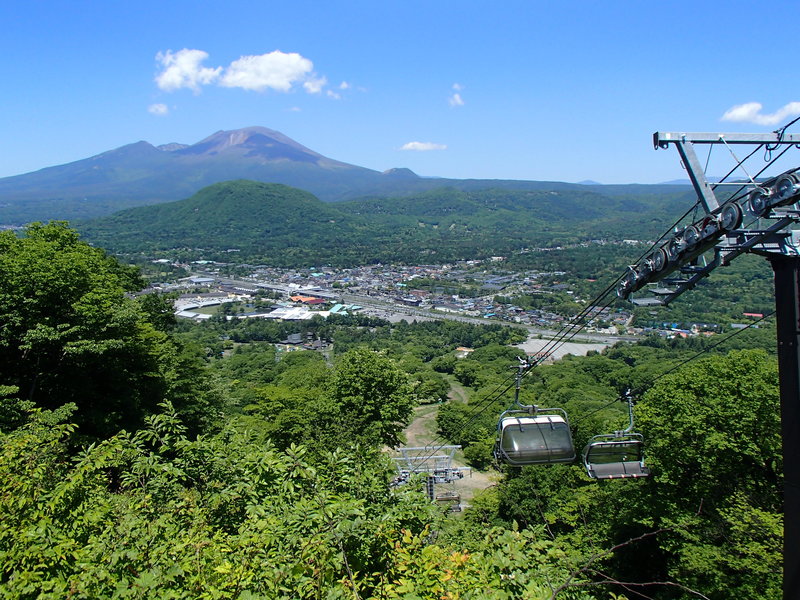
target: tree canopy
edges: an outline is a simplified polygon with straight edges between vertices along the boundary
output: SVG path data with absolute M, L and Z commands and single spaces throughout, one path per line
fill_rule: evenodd
M 214 405 L 220 403 L 202 371 L 192 370 L 193 355 L 158 327 L 168 327 L 169 321 L 155 319 L 155 302 L 140 303 L 125 294 L 142 286 L 136 270 L 125 267 L 102 250 L 88 245 L 63 222 L 32 224 L 21 238 L 9 231 L 0 232 L 0 381 L 7 397 L 8 419 L 19 412 L 12 405 L 26 402 L 44 408 L 54 408 L 72 402 L 79 408 L 74 417 L 84 434 L 95 436 L 110 435 L 122 428 L 137 428 L 162 400 L 173 400 L 179 411 L 185 410 L 194 428 L 212 416 Z

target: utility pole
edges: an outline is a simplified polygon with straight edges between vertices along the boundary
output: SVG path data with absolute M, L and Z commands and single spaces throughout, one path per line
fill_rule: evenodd
M 800 135 L 786 133 L 787 126 L 768 134 L 655 132 L 653 139 L 656 149 L 676 146 L 704 214 L 691 224 L 679 227 L 651 253 L 635 265 L 630 266 L 618 287 L 618 295 L 640 306 L 666 305 L 706 277 L 717 267 L 726 265 L 743 253 L 760 254 L 768 259 L 774 271 L 781 414 L 781 428 L 784 469 L 784 517 L 783 600 L 797 600 L 800 596 L 800 231 L 790 228 L 800 222 L 800 166 L 773 176 L 763 175 L 770 166 L 792 146 L 800 147 Z M 734 159 L 735 166 L 721 182 L 708 182 L 695 150 L 698 145 L 725 145 Z M 767 165 L 751 175 L 744 167 L 747 159 L 757 154 L 762 149 Z M 734 148 L 740 146 L 756 147 L 742 159 L 736 157 Z M 632 293 L 645 289 L 652 293 L 649 297 L 631 298 Z M 737 179 L 729 182 L 724 181 L 737 171 Z M 714 257 L 708 261 L 705 255 L 712 251 Z M 720 199 L 716 190 L 726 190 Z M 743 227 L 745 217 L 752 221 Z M 648 286 L 658 281 L 660 287 Z

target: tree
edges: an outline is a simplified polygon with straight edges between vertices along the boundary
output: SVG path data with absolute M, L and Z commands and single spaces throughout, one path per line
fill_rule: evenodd
M 69 411 L 34 411 L 25 425 L 9 434 L 0 434 L 0 596 L 17 599 L 104 598 L 241 599 L 410 598 L 551 598 L 552 588 L 567 578 L 562 552 L 537 529 L 514 531 L 498 527 L 482 528 L 467 542 L 459 536 L 449 543 L 437 535 L 444 526 L 440 511 L 412 484 L 392 489 L 386 484 L 391 466 L 381 449 L 358 447 L 351 452 L 295 446 L 280 451 L 251 435 L 234 421 L 217 434 L 189 439 L 181 422 L 167 403 L 161 412 L 147 417 L 145 427 L 134 434 L 122 433 L 87 448 L 77 457 L 70 457 L 75 428 L 63 422 Z M 591 596 L 579 588 L 568 593 L 574 600 L 589 600 Z
M 400 433 L 411 416 L 414 404 L 407 376 L 388 359 L 364 348 L 357 348 L 345 354 L 337 361 L 327 394 L 336 410 L 330 413 L 335 416 L 331 426 L 342 435 L 349 437 L 354 436 L 372 444 L 398 445 Z
M 627 589 L 650 582 L 672 582 L 665 588 L 646 587 L 648 597 L 663 599 L 682 597 L 680 586 L 697 590 L 713 600 L 732 598 L 772 599 L 780 596 L 782 527 L 781 510 L 781 450 L 779 428 L 777 365 L 764 351 L 737 351 L 695 362 L 659 379 L 635 406 L 637 429 L 645 435 L 645 459 L 653 475 L 643 480 L 591 482 L 580 465 L 535 466 L 509 473 L 509 478 L 499 489 L 498 515 L 530 527 L 545 522 L 551 535 L 572 554 L 576 571 L 589 564 L 599 580 L 631 582 Z M 573 422 L 583 420 L 579 413 L 572 412 Z
M 446 400 L 450 387 L 448 381 L 440 374 L 427 368 L 415 374 L 415 381 L 414 394 L 420 403 L 430 403 L 441 402 Z
M 165 399 L 174 399 L 176 407 L 182 411 L 195 402 L 210 401 L 208 382 L 183 377 L 186 368 L 192 368 L 190 356 L 181 354 L 170 336 L 149 320 L 154 313 L 160 313 L 159 324 L 163 327 L 170 325 L 155 301 L 140 303 L 126 297 L 126 293 L 141 286 L 142 282 L 134 270 L 120 264 L 102 250 L 88 245 L 62 221 L 45 225 L 34 224 L 28 227 L 23 238 L 11 232 L 0 232 L 0 385 L 16 388 L 19 401 L 28 401 L 44 408 L 54 408 L 72 401 L 78 408 L 74 418 L 83 433 L 92 436 L 107 436 L 123 428 L 134 429 L 141 426 L 143 418 Z M 190 424 L 196 429 L 204 418 L 196 413 Z
M 782 465 L 777 364 L 762 351 L 735 351 L 724 357 L 713 357 L 685 368 L 675 375 L 659 381 L 643 399 L 638 412 L 638 423 L 647 437 L 650 462 L 659 491 L 651 499 L 662 515 L 662 522 L 684 520 L 692 525 L 662 544 L 674 544 L 676 549 L 668 564 L 671 574 L 703 588 L 710 597 L 777 598 L 780 588 L 782 524 Z

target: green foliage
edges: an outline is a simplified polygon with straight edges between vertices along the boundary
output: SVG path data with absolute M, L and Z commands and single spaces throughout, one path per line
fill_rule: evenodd
M 742 597 L 776 597 L 780 587 L 782 511 L 781 485 L 783 468 L 781 454 L 778 382 L 776 365 L 761 352 L 739 351 L 722 358 L 709 359 L 682 370 L 680 375 L 659 381 L 646 396 L 640 410 L 639 421 L 650 442 L 651 464 L 659 484 L 658 501 L 670 521 L 680 517 L 692 522 L 692 527 L 668 543 L 676 544 L 676 553 L 667 563 L 671 572 L 705 588 L 711 597 L 723 597 L 735 590 Z
M 313 254 L 313 244 L 330 242 L 331 224 L 338 224 L 337 228 L 353 228 L 352 220 L 332 205 L 323 203 L 308 192 L 282 185 L 240 180 L 215 184 L 205 188 L 187 200 L 129 209 L 97 220 L 82 228 L 87 236 L 105 247 L 117 250 L 125 249 L 138 251 L 170 248 L 201 247 L 223 253 L 231 248 L 241 249 L 240 256 L 250 257 L 255 254 L 284 256 L 291 260 L 303 262 Z M 287 243 L 288 238 L 301 235 L 306 242 L 303 246 Z M 148 235 L 143 240 L 140 231 L 147 231 Z
M 610 236 L 620 239 L 634 235 L 652 236 L 660 232 L 672 209 L 683 199 L 684 191 L 674 188 L 653 197 L 651 189 L 645 188 L 638 194 L 631 189 L 631 197 L 600 193 L 585 186 L 546 184 L 543 189 L 486 189 L 487 184 L 479 182 L 467 189 L 441 188 L 402 198 L 369 198 L 333 204 L 324 203 L 306 192 L 283 185 L 240 180 L 213 184 L 185 200 L 131 209 L 81 225 L 81 229 L 93 242 L 118 252 L 131 253 L 203 248 L 204 257 L 228 262 L 232 259 L 290 267 L 323 264 L 350 266 L 380 262 L 446 262 L 513 254 L 521 248 L 575 243 Z M 621 267 L 628 263 L 618 255 L 613 264 Z M 517 260 L 527 264 L 533 255 L 525 254 Z M 549 261 L 537 253 L 535 261 Z M 234 257 L 227 251 L 232 248 L 239 250 Z M 139 232 L 149 232 L 145 240 Z
M 655 598 L 683 597 L 679 590 L 696 590 L 713 599 L 736 597 L 772 599 L 780 596 L 782 529 L 782 469 L 779 421 L 777 373 L 775 362 L 762 351 L 737 351 L 691 363 L 658 380 L 636 406 L 637 427 L 646 437 L 646 460 L 654 475 L 645 480 L 590 482 L 580 466 L 529 467 L 509 474 L 509 480 L 501 487 L 495 515 L 534 528 L 544 523 L 556 541 L 574 553 L 573 564 L 604 581 L 607 577 L 636 584 L 669 580 L 675 584 L 647 594 Z M 598 548 L 618 548 L 594 559 Z M 584 420 L 580 412 L 569 411 L 574 422 Z
M 682 368 L 680 377 L 667 377 L 656 383 L 644 398 L 638 412 L 639 425 L 650 434 L 653 469 L 665 473 L 659 479 L 661 484 L 673 490 L 690 509 L 692 502 L 697 502 L 696 510 L 716 510 L 718 501 L 737 491 L 746 492 L 762 501 L 775 498 L 775 489 L 782 472 L 777 364 L 767 359 L 763 352 L 733 352 L 723 359 L 709 359 Z M 714 496 L 708 494 L 707 481 L 718 482 Z
M 277 373 L 267 385 L 252 386 L 248 404 L 244 408 L 247 423 L 282 449 L 296 443 L 305 443 L 312 447 L 331 448 L 348 445 L 356 441 L 367 447 L 397 446 L 401 432 L 410 419 L 416 400 L 407 376 L 389 359 L 366 349 L 353 349 L 339 358 L 333 369 L 329 369 L 319 354 L 312 352 L 293 352 L 284 357 L 275 369 Z
M 650 480 L 590 482 L 579 465 L 528 468 L 510 473 L 503 484 L 479 497 L 463 521 L 445 525 L 414 484 L 391 492 L 391 469 L 379 448 L 396 444 L 416 402 L 441 399 L 448 387 L 443 372 L 468 387 L 471 403 L 447 402 L 439 411 L 437 426 L 477 466 L 488 466 L 497 415 L 511 400 L 518 330 L 451 323 L 396 324 L 357 317 L 290 325 L 214 322 L 174 334 L 162 298 L 131 300 L 124 293 L 137 281 L 133 273 L 82 242 L 63 225 L 33 226 L 27 237 L 1 236 L 3 338 L 0 348 L 9 361 L 0 367 L 0 523 L 0 591 L 11 598 L 112 597 L 232 598 L 413 597 L 486 598 L 588 597 L 588 586 L 612 579 L 646 587 L 650 597 L 668 599 L 694 588 L 711 598 L 770 598 L 778 594 L 781 544 L 781 466 L 777 413 L 777 377 L 774 361 L 766 352 L 735 352 L 677 366 L 714 341 L 668 341 L 656 338 L 535 368 L 523 381 L 521 401 L 568 408 L 578 447 L 594 433 L 616 430 L 626 420 L 622 406 L 610 403 L 624 387 L 650 388 L 637 405 L 637 423 L 647 438 L 647 460 L 654 473 Z M 336 339 L 337 349 L 332 368 L 319 353 L 293 352 L 278 359 L 272 343 L 292 332 Z M 243 411 L 219 433 L 192 437 L 222 406 L 215 379 L 223 380 L 231 401 Z M 59 303 L 23 280 L 23 270 L 61 287 Z M 106 438 L 75 453 L 90 431 Z M 453 358 L 458 344 L 476 348 L 466 360 Z M 54 413 L 32 407 L 55 407 L 67 399 L 75 403 Z M 112 434 L 124 422 L 131 432 Z M 112 384 L 121 381 L 127 386 L 118 394 Z M 69 414 L 81 429 L 64 423 Z M 675 584 L 653 588 L 650 581 Z
M 369 442 L 383 444 L 393 447 L 399 445 L 399 436 L 412 414 L 414 403 L 407 377 L 389 360 L 365 349 L 356 349 L 345 354 L 338 360 L 329 385 L 329 395 L 335 417 L 329 422 L 331 427 L 339 431 L 342 436 L 356 436 Z
M 566 581 L 569 574 L 561 564 L 563 554 L 535 530 L 515 531 L 493 528 L 466 544 L 434 541 L 432 533 L 442 527 L 435 507 L 410 485 L 392 492 L 387 484 L 390 466 L 379 451 L 361 447 L 312 454 L 300 446 L 281 452 L 260 442 L 234 423 L 216 435 L 190 440 L 172 408 L 165 404 L 162 413 L 148 417 L 146 427 L 135 434 L 121 434 L 89 447 L 74 459 L 68 458 L 74 427 L 63 423 L 68 413 L 34 412 L 25 426 L 0 438 L 0 592 L 3 597 L 24 599 L 97 598 L 353 598 L 535 598 L 550 598 L 552 582 Z M 576 589 L 563 597 L 590 598 Z
M 450 388 L 449 382 L 440 374 L 434 371 L 426 370 L 416 374 L 414 383 L 413 392 L 419 403 L 436 403 L 445 401 Z
M 75 418 L 85 435 L 106 437 L 122 428 L 136 429 L 161 400 L 171 399 L 197 429 L 214 416 L 219 400 L 209 382 L 196 370 L 190 374 L 195 358 L 176 345 L 165 331 L 171 322 L 158 298 L 136 302 L 124 294 L 141 284 L 135 270 L 122 265 L 99 249 L 89 246 L 63 223 L 32 224 L 21 238 L 8 231 L 0 232 L 0 385 L 17 388 L 20 399 L 45 408 L 55 408 L 70 401 L 78 407 Z

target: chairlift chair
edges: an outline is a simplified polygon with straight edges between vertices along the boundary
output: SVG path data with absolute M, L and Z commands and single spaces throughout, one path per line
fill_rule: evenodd
M 620 432 L 616 434 L 606 434 L 594 436 L 588 443 L 583 452 L 584 465 L 590 478 L 601 480 L 605 479 L 634 478 L 649 476 L 650 472 L 644 463 L 643 446 L 643 435 L 636 433 L 624 433 Z
M 634 425 L 633 414 L 633 398 L 629 390 L 621 399 L 628 403 L 629 426 L 624 430 L 608 434 L 597 435 L 591 438 L 583 451 L 583 461 L 589 477 L 600 480 L 607 479 L 636 478 L 649 476 L 650 472 L 644 463 L 644 440 L 641 434 L 633 432 Z
M 558 408 L 542 408 L 532 405 L 522 405 L 519 400 L 521 380 L 524 373 L 531 366 L 526 360 L 520 359 L 517 368 L 514 403 L 515 408 L 508 409 L 500 415 L 497 427 L 497 437 L 494 449 L 494 456 L 498 461 L 515 466 L 572 462 L 576 456 L 566 412 Z
M 494 455 L 498 460 L 514 466 L 521 466 L 533 464 L 567 463 L 573 461 L 576 456 L 566 412 L 561 409 L 542 409 L 531 406 L 521 410 L 507 410 L 501 416 L 498 423 L 498 432 Z

